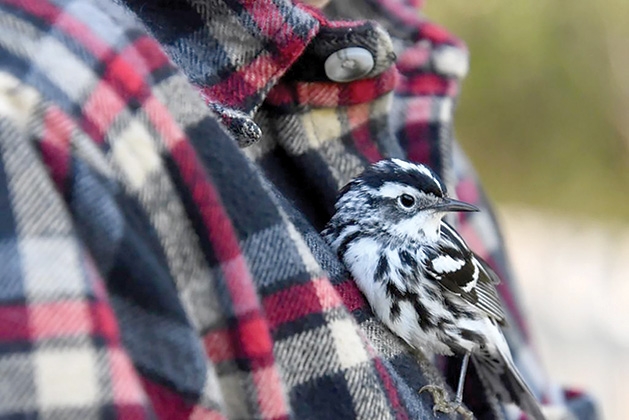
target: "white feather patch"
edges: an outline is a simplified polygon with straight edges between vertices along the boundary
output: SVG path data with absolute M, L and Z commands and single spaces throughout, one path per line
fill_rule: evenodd
M 378 189 L 378 194 L 382 197 L 394 198 L 399 196 L 402 194 L 408 194 L 414 197 L 417 193 L 417 189 L 413 188 L 413 187 L 395 182 L 386 182 Z
M 421 172 L 425 175 L 430 177 L 430 178 L 434 179 L 434 177 L 430 170 L 427 169 L 424 165 L 420 165 L 405 161 L 400 159 L 394 158 L 393 157 L 392 161 L 400 167 L 407 170 L 416 170 Z
M 432 260 L 432 264 L 434 268 L 437 272 L 444 273 L 450 273 L 460 269 L 465 263 L 465 261 L 453 258 L 447 255 L 440 255 Z
M 469 293 L 472 289 L 476 287 L 477 281 L 478 280 L 474 279 L 466 284 L 466 285 L 461 287 L 461 288 L 464 292 Z

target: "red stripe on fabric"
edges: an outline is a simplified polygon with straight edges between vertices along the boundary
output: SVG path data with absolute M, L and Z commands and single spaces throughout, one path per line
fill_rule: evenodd
M 29 308 L 23 305 L 14 305 L 10 306 L 4 306 L 0 307 L 0 342 L 24 341 L 28 341 L 32 338 L 31 335 L 28 323 L 28 316 Z
M 241 349 L 245 357 L 251 360 L 252 365 L 256 365 L 261 364 L 258 366 L 254 366 L 254 370 L 260 367 L 267 366 L 273 360 L 269 360 L 272 353 L 272 341 L 268 331 L 268 326 L 265 320 L 259 317 L 238 322 L 239 338 L 241 341 Z
M 301 82 L 288 84 L 280 82 L 272 88 L 267 97 L 267 103 L 277 106 L 302 106 L 309 105 L 315 107 L 329 107 L 350 106 L 372 101 L 390 92 L 395 88 L 398 78 L 398 73 L 396 67 L 392 67 L 375 78 L 358 80 L 347 84 L 343 84 L 328 82 Z
M 224 106 L 239 109 L 243 108 L 244 99 L 248 96 L 241 93 L 242 89 L 237 86 L 244 83 L 239 73 L 232 73 L 229 79 L 221 81 L 220 84 L 209 86 L 201 87 L 201 90 L 206 103 L 219 103 Z
M 143 97 L 149 94 L 149 89 L 145 82 L 143 75 L 141 73 L 142 67 L 129 62 L 125 56 L 118 54 L 109 61 L 106 70 L 104 71 L 102 79 L 110 85 L 123 100 L 128 101 L 129 99 Z M 133 45 L 126 48 L 134 48 Z
M 289 418 L 283 398 L 284 392 L 281 379 L 276 369 L 262 369 L 253 373 L 253 380 L 258 391 L 257 396 L 258 407 L 261 418 L 266 419 L 287 419 Z
M 423 22 L 420 27 L 420 37 L 431 41 L 435 43 L 452 43 L 460 45 L 460 41 L 452 36 L 449 32 L 442 27 L 433 23 L 429 22 Z
M 203 339 L 204 347 L 208 356 L 214 363 L 218 363 L 229 360 L 233 360 L 236 356 L 235 350 L 231 343 L 230 334 L 227 330 L 215 330 L 205 334 Z
M 583 397 L 584 393 L 584 391 L 579 389 L 571 388 L 566 388 L 568 389 L 563 389 L 563 393 L 565 398 L 568 400 L 579 398 Z
M 135 414 L 139 418 L 144 418 L 146 414 L 144 405 L 146 401 L 146 395 L 143 388 L 142 383 L 128 355 L 120 347 L 109 348 L 108 355 L 111 379 L 111 386 L 113 399 L 119 418 L 124 418 L 133 419 Z
M 141 73 L 145 76 L 149 73 L 164 66 L 169 64 L 169 59 L 155 40 L 148 36 L 143 36 L 134 40 L 133 44 L 127 47 L 120 53 L 129 63 L 137 68 L 142 70 Z
M 240 70 L 242 79 L 246 84 L 246 86 L 252 88 L 252 92 L 255 92 L 263 88 L 272 78 L 278 71 L 277 65 L 269 55 L 263 55 L 258 57 L 248 64 L 244 69 Z
M 144 102 L 143 106 L 144 110 L 155 128 L 162 137 L 166 148 L 171 149 L 180 143 L 187 142 L 186 135 L 177 122 L 173 118 L 168 108 L 155 97 L 151 96 Z M 187 153 L 191 153 L 190 164 L 201 165 L 197 161 L 196 154 L 192 149 Z
M 267 38 L 276 38 L 278 32 L 290 30 L 290 27 L 284 23 L 285 19 L 280 9 L 271 1 L 247 0 L 243 0 L 239 3 L 250 15 L 261 30 L 261 35 Z
M 374 163 L 382 159 L 383 157 L 377 146 L 377 141 L 374 137 L 370 127 L 370 121 L 371 103 L 368 103 L 350 107 L 347 110 L 347 115 L 351 131 L 352 138 L 355 146 L 359 153 L 371 163 Z
M 244 0 L 242 4 L 261 30 L 262 35 L 269 39 L 270 43 L 275 44 L 275 48 L 280 51 L 280 55 L 272 57 L 272 59 L 278 71 L 284 72 L 292 62 L 298 58 L 305 47 L 318 30 L 318 26 L 316 23 L 305 36 L 304 39 L 295 33 L 293 24 L 290 23 L 291 15 L 295 13 L 292 9 L 283 14 L 281 8 L 277 6 L 274 1 Z M 301 4 L 297 4 L 292 7 L 300 9 L 315 18 L 319 23 L 326 20 L 315 8 Z
M 203 339 L 204 347 L 209 358 L 215 363 L 219 363 L 233 360 L 237 358 L 246 358 L 250 363 L 253 371 L 273 365 L 272 346 L 272 341 L 268 331 L 268 326 L 265 319 L 262 318 L 259 313 L 253 313 L 242 319 L 238 320 L 237 326 L 227 329 L 218 329 L 206 333 Z
M 171 390 L 144 377 L 140 377 L 145 391 L 151 402 L 156 415 L 160 419 L 171 420 L 188 419 L 195 406 L 185 401 L 182 396 Z
M 357 309 L 361 309 L 367 307 L 367 303 L 362 293 L 358 288 L 355 282 L 351 279 L 347 279 L 341 283 L 334 286 L 335 289 L 344 304 L 350 312 Z
M 333 107 L 340 103 L 343 86 L 337 83 L 322 83 L 297 83 L 290 86 L 296 90 L 297 95 L 292 95 L 286 99 L 296 101 L 290 105 L 310 105 L 314 107 Z M 269 95 L 268 99 L 272 102 L 274 99 L 271 95 L 275 90 L 274 88 Z
M 234 313 L 239 316 L 253 312 L 258 312 L 260 309 L 260 304 L 246 260 L 240 250 L 236 237 L 236 233 L 230 229 L 226 234 L 234 238 L 234 250 L 238 255 L 220 266 L 227 281 L 227 285 L 231 293 L 232 303 Z M 229 228 L 231 228 L 231 222 L 226 214 L 223 216 L 226 218 Z M 215 239 L 220 241 L 220 237 Z
M 227 261 L 240 255 L 239 245 L 229 218 L 213 185 L 206 179 L 206 175 L 196 158 L 194 148 L 186 141 L 178 141 L 171 150 L 172 155 L 179 167 L 182 176 L 186 182 L 202 216 L 209 236 L 214 248 L 217 258 L 221 261 Z
M 101 81 L 92 92 L 90 96 L 85 102 L 82 113 L 84 118 L 81 124 L 81 128 L 97 143 L 102 143 L 105 134 L 114 120 L 126 106 L 126 102 L 113 90 L 107 81 Z
M 406 111 L 407 119 L 406 117 L 407 124 L 420 123 L 428 123 L 432 118 L 432 110 L 435 99 L 431 97 L 415 97 L 407 99 L 406 103 Z
M 214 187 L 206 177 L 205 172 L 196 158 L 194 148 L 186 141 L 178 141 L 171 150 L 172 156 L 177 163 L 183 177 L 201 214 L 216 256 L 221 261 L 225 262 L 234 258 L 240 254 L 239 244 L 230 220 Z M 226 278 L 232 296 L 240 292 L 230 287 L 234 279 Z M 232 274 L 241 276 L 245 273 L 234 270 Z
M 190 420 L 228 420 L 224 415 L 217 411 L 209 409 L 205 407 L 198 405 L 194 407 L 193 411 L 190 416 Z
M 361 103 L 371 101 L 380 97 L 394 90 L 398 82 L 399 76 L 398 69 L 393 66 L 376 77 L 369 79 L 364 79 L 358 80 L 346 85 L 344 92 L 347 92 L 345 97 L 341 93 L 341 99 L 338 104 L 331 105 L 334 106 L 338 105 L 343 106 Z
M 116 414 L 116 419 L 121 420 L 133 420 L 152 419 L 154 416 L 148 414 L 147 408 L 142 405 L 126 404 L 115 402 L 113 404 Z
M 459 181 L 455 188 L 458 199 L 471 203 L 479 203 L 480 199 L 478 190 L 475 183 L 473 179 L 466 179 Z
M 86 275 L 86 281 L 93 291 L 95 299 L 89 306 L 91 313 L 92 324 L 94 333 L 107 340 L 110 345 L 118 345 L 120 341 L 119 329 L 116 317 L 108 301 L 108 293 L 100 274 L 94 262 L 89 254 L 84 254 L 83 265 Z
M 319 313 L 323 310 L 317 297 L 313 282 L 291 287 L 264 298 L 263 303 L 264 308 L 271 330 L 282 324 L 293 321 L 313 313 Z
M 294 286 L 271 295 L 264 298 L 263 303 L 264 309 L 271 329 L 275 328 L 282 324 L 296 320 L 308 315 L 324 311 L 340 305 L 341 301 L 338 295 L 329 282 L 327 278 L 315 279 L 308 283 Z
M 90 334 L 93 329 L 89 304 L 85 302 L 70 301 L 60 302 L 35 304 L 29 305 L 29 325 L 31 337 L 38 340 L 59 337 L 64 337 Z
M 267 96 L 267 102 L 276 106 L 284 106 L 293 104 L 300 103 L 298 89 L 294 85 L 285 83 L 279 81 L 271 90 Z
M 430 164 L 431 148 L 428 132 L 429 127 L 427 123 L 415 123 L 413 124 L 406 124 L 404 128 L 408 140 L 407 151 L 408 159 L 414 162 L 426 164 Z
M 452 96 L 456 93 L 456 81 L 453 79 L 448 79 L 442 76 L 430 73 L 423 74 L 417 75 L 410 77 L 401 77 L 399 86 L 395 90 L 401 94 L 414 96 L 417 95 L 429 95 Z
M 35 16 L 44 20 L 52 26 L 55 22 L 63 11 L 49 2 L 42 2 L 39 0 L 3 0 L 4 4 L 10 5 L 18 8 L 33 16 Z
M 70 142 L 71 134 L 74 124 L 70 118 L 57 107 L 52 106 L 46 110 L 44 117 L 44 128 L 43 137 L 40 145 L 42 154 L 42 158 L 44 162 L 49 169 L 51 176 L 57 187 L 60 191 L 64 192 L 64 183 L 68 176 L 70 161 Z
M 374 358 L 373 362 L 387 394 L 387 399 L 390 403 L 394 411 L 396 419 L 401 420 L 408 420 L 408 415 L 402 405 L 397 392 L 397 389 L 393 381 L 388 372 L 379 358 Z
M 364 80 L 359 80 L 349 84 L 342 84 L 340 94 L 339 92 L 338 104 L 359 104 L 371 101 L 379 96 L 376 83 L 377 79 L 368 79 Z
M 56 19 L 54 23 L 55 27 L 60 29 L 66 33 L 72 39 L 81 43 L 90 53 L 94 55 L 97 60 L 102 61 L 107 57 L 112 55 L 113 51 L 108 43 L 103 41 L 95 35 L 89 27 L 79 20 L 67 13 L 65 13 Z
M 208 98 L 210 102 L 218 102 L 225 106 L 234 108 L 244 110 L 244 104 L 246 99 L 252 97 L 257 93 L 255 88 L 249 85 L 244 79 L 244 74 L 239 71 L 230 74 L 228 78 L 215 85 L 206 87 L 203 88 L 204 95 Z
M 338 307 L 342 306 L 342 301 L 339 295 L 332 285 L 327 277 L 319 279 L 314 279 L 312 282 L 316 291 L 319 301 L 323 310 L 327 310 Z
M 431 154 L 431 144 L 429 140 L 429 123 L 431 119 L 432 105 L 434 98 L 426 97 L 411 97 L 406 102 L 406 111 L 405 109 L 406 120 L 404 126 L 404 130 L 407 141 L 407 151 L 409 160 L 422 163 L 429 163 Z
M 405 50 L 400 56 L 397 62 L 398 70 L 403 74 L 406 72 L 414 72 L 428 64 L 430 57 L 430 46 L 423 43 L 418 44 Z
M 118 331 L 115 318 L 107 303 L 103 302 L 85 302 L 67 301 L 42 304 L 32 304 L 28 307 L 19 305 L 0 307 L 0 341 L 40 340 L 58 337 L 64 337 L 80 335 L 89 336 L 99 335 L 111 343 L 118 343 Z

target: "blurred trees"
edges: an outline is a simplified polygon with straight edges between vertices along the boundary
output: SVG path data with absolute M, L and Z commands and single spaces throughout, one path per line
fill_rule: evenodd
M 456 118 L 457 136 L 475 164 L 490 195 L 498 202 L 520 203 L 565 212 L 629 221 L 629 0 L 600 0 L 596 2 L 581 0 L 531 0 L 520 2 L 489 0 L 428 0 L 425 12 L 430 19 L 446 27 L 467 42 L 471 52 L 471 71 L 464 83 Z

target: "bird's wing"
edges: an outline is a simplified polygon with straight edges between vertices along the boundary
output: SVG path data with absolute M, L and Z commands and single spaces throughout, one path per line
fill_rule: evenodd
M 438 246 L 426 248 L 424 254 L 424 265 L 426 274 L 447 290 L 457 295 L 486 313 L 500 323 L 504 323 L 505 315 L 495 286 L 499 281 L 497 276 L 482 259 L 474 254 L 454 229 L 443 221 L 441 228 L 441 240 Z

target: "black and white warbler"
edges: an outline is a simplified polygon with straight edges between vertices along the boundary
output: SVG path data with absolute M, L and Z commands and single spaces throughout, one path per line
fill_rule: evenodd
M 545 419 L 540 407 L 515 366 L 509 349 L 501 330 L 505 317 L 495 286 L 499 280 L 487 264 L 473 253 L 455 230 L 441 219 L 449 212 L 479 211 L 475 206 L 448 197 L 444 184 L 435 173 L 425 166 L 395 159 L 381 161 L 371 166 L 342 189 L 335 206 L 336 212 L 322 233 L 349 270 L 378 318 L 411 346 L 439 354 L 464 356 L 454 404 L 436 403 L 435 409 L 448 412 L 461 409 L 464 379 L 470 357 L 487 385 L 502 400 L 515 403 L 536 420 Z M 434 385 L 424 387 L 433 393 L 439 390 L 444 395 L 445 391 Z

